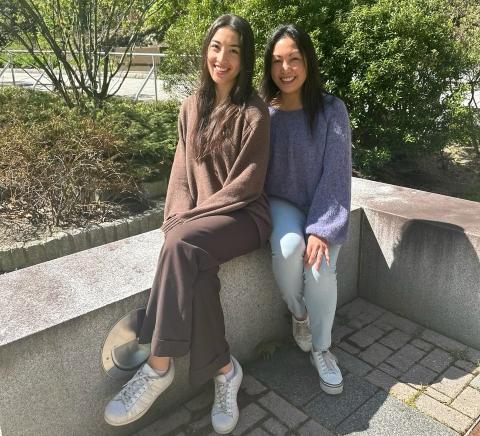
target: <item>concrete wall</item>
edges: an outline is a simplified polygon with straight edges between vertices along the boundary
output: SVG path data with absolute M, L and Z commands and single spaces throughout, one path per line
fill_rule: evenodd
M 153 410 L 137 423 L 121 428 L 109 427 L 103 420 L 104 405 L 120 388 L 125 380 L 111 380 L 103 371 L 100 360 L 103 342 L 110 329 L 119 319 L 132 310 L 146 305 L 149 287 L 152 281 L 157 257 L 162 243 L 162 232 L 153 231 L 74 254 L 0 276 L 0 428 L 3 436 L 31 435 L 42 436 L 88 436 L 129 434 L 158 418 L 158 412 L 167 409 L 195 394 L 187 381 L 188 356 L 176 360 L 176 378 L 173 385 L 155 405 Z M 271 273 L 269 249 L 265 248 L 225 264 L 221 269 L 222 292 L 221 296 L 225 314 L 227 337 L 234 355 L 244 362 L 256 357 L 254 349 L 259 342 L 288 337 L 290 328 L 286 316 L 287 310 L 280 298 Z M 349 241 L 344 245 L 338 261 L 339 283 L 339 304 L 343 304 L 356 297 L 361 209 L 352 212 Z
M 354 179 L 353 202 L 362 206 L 364 212 L 361 229 L 360 270 L 358 292 L 361 297 L 475 348 L 480 348 L 480 203 L 359 179 Z

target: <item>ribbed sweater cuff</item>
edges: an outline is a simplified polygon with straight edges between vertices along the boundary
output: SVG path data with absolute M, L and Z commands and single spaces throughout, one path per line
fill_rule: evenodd
M 161 229 L 165 234 L 176 226 L 185 222 L 185 219 L 181 218 L 177 216 L 173 216 L 166 221 L 164 221 L 164 222 L 161 228 Z

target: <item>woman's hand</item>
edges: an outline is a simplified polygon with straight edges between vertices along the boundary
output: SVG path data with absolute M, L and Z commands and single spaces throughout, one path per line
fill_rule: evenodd
M 322 258 L 324 255 L 328 267 L 330 264 L 330 260 L 327 240 L 312 234 L 308 235 L 307 244 L 304 257 L 304 262 L 305 266 L 311 267 L 313 264 L 317 270 L 319 270 Z

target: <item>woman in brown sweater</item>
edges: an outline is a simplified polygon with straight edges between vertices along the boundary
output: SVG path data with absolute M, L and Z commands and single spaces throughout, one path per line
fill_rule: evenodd
M 167 193 L 163 229 L 165 237 L 140 336 L 140 343 L 151 343 L 151 356 L 138 372 L 108 404 L 105 411 L 105 419 L 109 424 L 117 426 L 132 422 L 144 415 L 156 399 L 172 382 L 174 374 L 174 358 L 190 353 L 190 379 L 195 385 L 215 377 L 215 398 L 212 410 L 212 423 L 216 432 L 224 434 L 233 430 L 238 420 L 236 397 L 242 378 L 242 368 L 231 354 L 225 338 L 224 318 L 219 296 L 220 284 L 217 275 L 220 264 L 259 248 L 268 238 L 271 228 L 267 201 L 263 189 L 269 154 L 269 114 L 264 104 L 253 89 L 254 45 L 252 29 L 243 18 L 233 15 L 223 15 L 213 23 L 204 40 L 202 77 L 199 90 L 183 102 L 178 121 L 179 138 Z

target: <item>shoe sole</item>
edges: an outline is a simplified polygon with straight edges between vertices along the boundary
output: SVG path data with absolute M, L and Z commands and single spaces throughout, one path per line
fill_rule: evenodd
M 332 395 L 338 395 L 342 393 L 343 391 L 343 380 L 341 384 L 335 385 L 330 384 L 326 383 L 319 375 L 321 389 L 326 393 Z M 312 355 L 310 353 L 310 361 L 312 365 L 316 370 L 316 366 L 313 359 Z
M 235 428 L 238 422 L 239 416 L 240 415 L 238 415 L 232 427 L 227 430 L 220 431 L 220 430 L 215 429 L 215 427 L 213 427 L 215 432 L 219 434 L 228 434 L 232 432 Z M 242 370 L 240 379 L 240 383 L 239 383 L 236 391 L 236 395 L 238 395 L 238 392 L 240 388 L 241 384 L 243 380 L 243 370 L 240 366 L 241 371 Z M 237 406 L 238 408 L 238 403 Z
M 320 385 L 322 390 L 326 393 L 332 395 L 338 395 L 342 393 L 343 391 L 343 383 L 340 385 L 330 385 L 326 384 L 320 377 Z
M 132 423 L 138 420 L 144 416 L 150 409 L 156 401 L 171 385 L 174 379 L 175 371 L 173 368 L 173 374 L 169 377 L 171 377 L 171 379 L 169 383 L 165 388 L 165 389 L 161 391 L 152 403 L 143 411 L 140 414 L 133 417 L 127 421 L 121 422 L 123 423 L 112 422 L 108 419 L 106 415 L 104 413 L 104 419 L 106 423 L 114 427 L 121 427 Z

